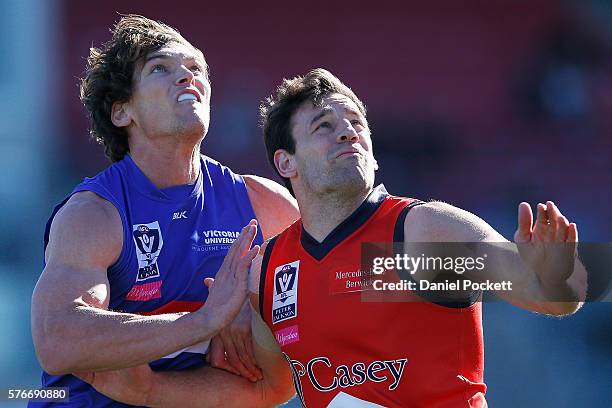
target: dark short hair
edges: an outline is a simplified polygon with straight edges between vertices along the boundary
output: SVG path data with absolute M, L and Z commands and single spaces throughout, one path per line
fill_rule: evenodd
M 366 118 L 366 109 L 363 103 L 352 90 L 327 70 L 319 68 L 310 71 L 304 76 L 298 76 L 292 79 L 284 79 L 277 89 L 276 94 L 268 97 L 260 104 L 260 117 L 268 159 L 277 173 L 283 180 L 287 188 L 293 193 L 290 180 L 281 176 L 274 162 L 274 155 L 277 150 L 283 149 L 291 154 L 295 154 L 295 141 L 291 132 L 291 122 L 293 115 L 304 102 L 311 101 L 315 106 L 319 106 L 324 98 L 331 94 L 342 94 L 354 102 L 362 114 Z
M 181 43 L 193 47 L 190 43 L 182 37 L 178 31 L 167 25 L 138 15 L 127 15 L 122 17 L 112 30 L 112 38 L 100 48 L 92 47 L 88 58 L 85 77 L 80 81 L 80 98 L 86 109 L 90 120 L 90 134 L 93 139 L 104 146 L 106 155 L 113 163 L 121 160 L 129 151 L 127 130 L 114 125 L 111 120 L 112 107 L 115 102 L 121 103 L 129 101 L 132 95 L 134 83 L 134 73 L 136 69 L 144 60 L 147 55 L 161 48 L 171 42 Z M 207 76 L 209 67 L 205 67 Z

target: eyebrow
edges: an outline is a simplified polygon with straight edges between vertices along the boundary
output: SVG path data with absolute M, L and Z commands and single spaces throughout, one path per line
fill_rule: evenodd
M 170 57 L 170 55 L 166 54 L 160 54 L 156 53 L 147 57 L 144 62 L 144 66 L 145 65 L 152 60 L 157 59 L 171 58 Z
M 156 59 L 168 59 L 172 58 L 172 55 L 163 53 L 154 53 L 146 58 L 144 62 L 143 66 L 145 65 L 149 62 Z M 190 55 L 188 56 L 183 56 L 184 59 L 192 60 L 196 62 L 198 64 L 204 67 L 205 65 L 204 61 L 198 56 L 196 55 Z
M 321 112 L 320 112 L 312 119 L 310 123 L 310 127 L 312 127 L 312 125 L 320 119 L 333 111 L 333 110 L 331 107 L 327 106 L 323 108 Z
M 358 116 L 362 116 L 360 112 L 353 110 L 354 109 L 345 108 L 346 112 L 350 114 Z

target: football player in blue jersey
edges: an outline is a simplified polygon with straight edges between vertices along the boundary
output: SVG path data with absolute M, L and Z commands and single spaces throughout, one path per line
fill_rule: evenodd
M 52 213 L 45 236 L 45 266 L 32 296 L 32 336 L 43 371 L 43 386 L 70 386 L 71 406 L 118 406 L 70 373 L 119 369 L 151 362 L 154 370 L 206 369 L 204 356 L 211 338 L 217 352 L 210 358 L 212 365 L 237 373 L 253 381 L 262 377 L 252 355 L 250 332 L 250 309 L 246 305 L 248 267 L 263 240 L 273 237 L 298 218 L 297 204 L 285 188 L 270 180 L 254 176 L 241 176 L 200 153 L 200 146 L 209 129 L 211 90 L 208 67 L 203 54 L 171 27 L 137 15 L 124 16 L 113 29 L 113 38 L 100 48 L 91 48 L 85 76 L 81 83 L 81 99 L 90 115 L 92 137 L 102 145 L 112 165 L 96 176 L 80 184 Z M 215 278 L 214 288 L 209 291 L 203 282 Z

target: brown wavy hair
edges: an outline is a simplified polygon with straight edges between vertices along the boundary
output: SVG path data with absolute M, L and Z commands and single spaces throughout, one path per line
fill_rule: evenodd
M 115 102 L 121 103 L 129 101 L 132 95 L 134 83 L 134 72 L 144 60 L 147 55 L 161 48 L 171 42 L 178 42 L 194 48 L 188 41 L 183 38 L 177 30 L 165 24 L 137 15 L 124 15 L 112 30 L 112 38 L 99 48 L 92 47 L 87 61 L 85 77 L 80 80 L 80 98 L 86 109 L 90 120 L 90 135 L 98 143 L 103 145 L 105 149 L 105 155 L 113 162 L 119 161 L 129 152 L 128 135 L 126 128 L 116 127 L 111 120 L 112 107 Z M 208 66 L 205 71 L 208 75 Z
M 268 97 L 260 104 L 260 123 L 263 129 L 264 142 L 266 147 L 268 159 L 275 171 L 283 180 L 286 187 L 293 194 L 290 180 L 281 176 L 274 162 L 274 153 L 281 148 L 291 154 L 295 154 L 295 141 L 291 133 L 291 120 L 293 115 L 305 101 L 310 101 L 318 107 L 326 96 L 336 93 L 346 96 L 356 104 L 361 114 L 366 118 L 366 109 L 363 103 L 352 90 L 327 70 L 319 68 L 310 71 L 304 76 L 298 76 L 292 79 L 284 79 L 277 89 L 276 94 Z

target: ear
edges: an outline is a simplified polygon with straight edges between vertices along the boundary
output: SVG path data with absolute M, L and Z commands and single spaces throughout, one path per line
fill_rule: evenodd
M 379 166 L 377 161 L 374 157 L 373 159 L 374 163 L 374 169 L 375 171 L 379 170 Z
M 127 127 L 132 121 L 131 117 L 128 113 L 128 107 L 127 103 L 123 103 L 115 102 L 112 107 L 111 116 L 111 120 L 114 125 L 118 127 Z
M 287 178 L 293 177 L 297 174 L 297 170 L 295 161 L 294 156 L 290 154 L 284 149 L 280 149 L 275 152 L 274 157 L 274 163 L 276 168 L 282 177 Z

